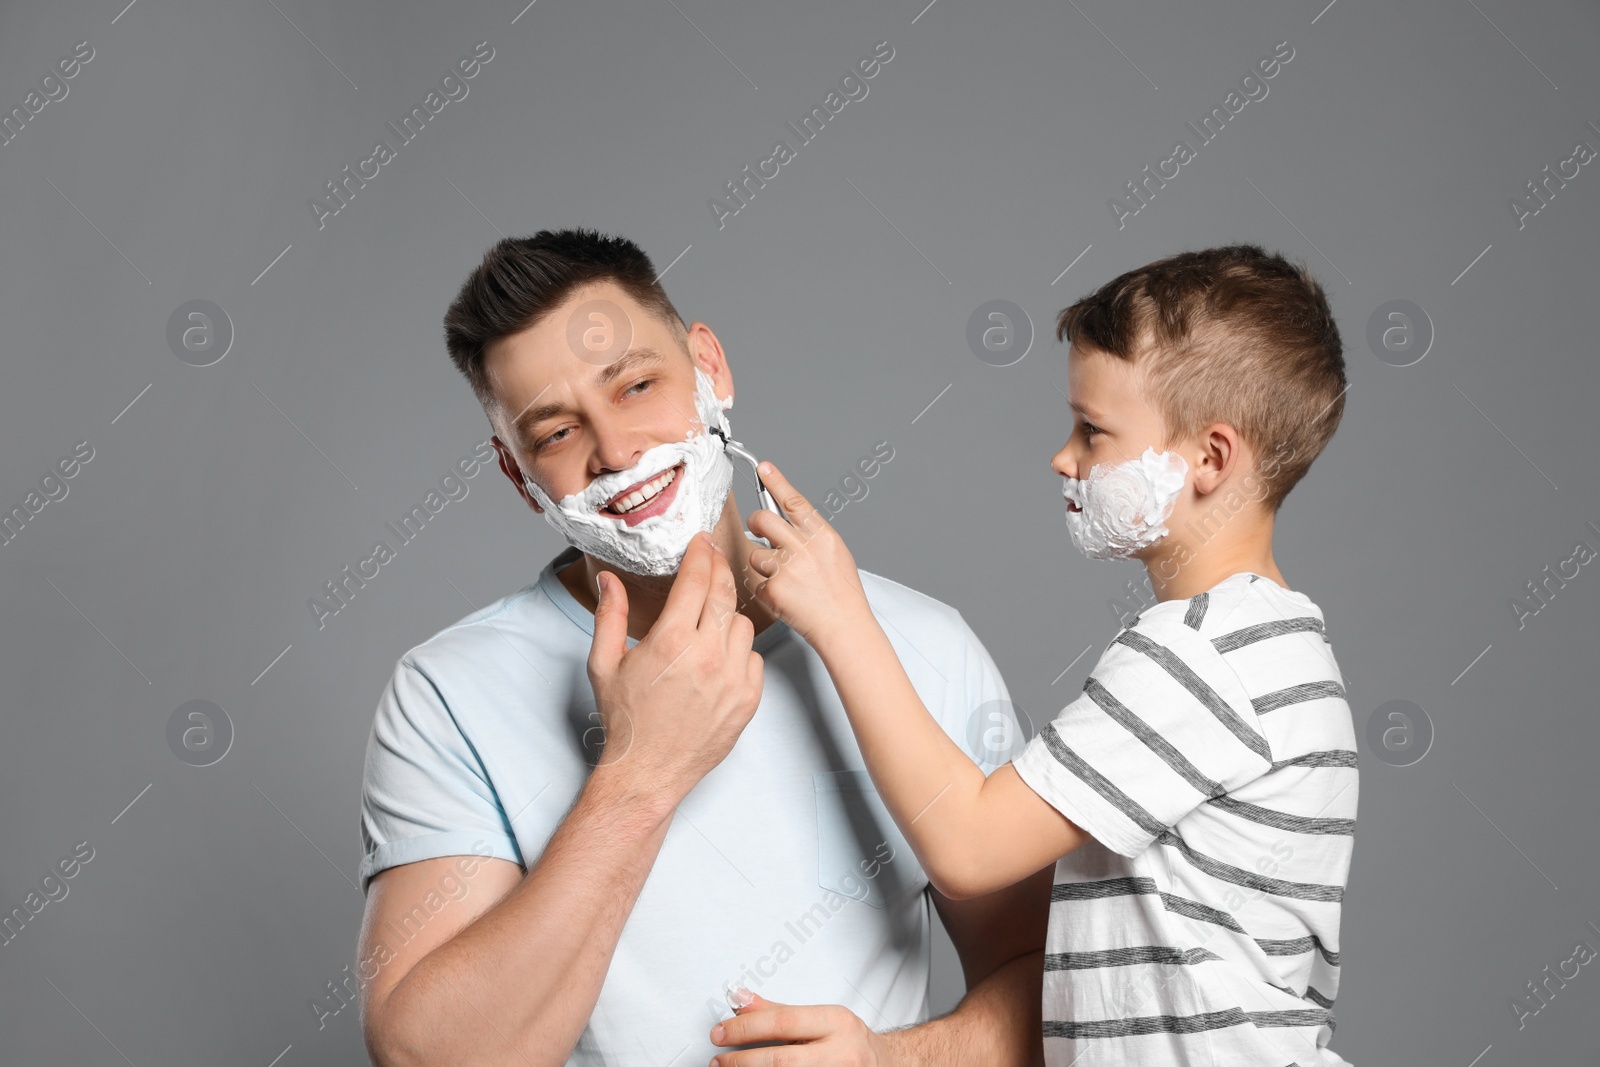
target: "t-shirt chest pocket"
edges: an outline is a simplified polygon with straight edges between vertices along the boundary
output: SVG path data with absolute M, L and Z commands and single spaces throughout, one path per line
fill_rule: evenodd
M 818 837 L 818 880 L 820 887 L 880 909 L 900 898 L 906 891 L 926 885 L 926 876 L 892 818 L 865 769 L 814 773 Z

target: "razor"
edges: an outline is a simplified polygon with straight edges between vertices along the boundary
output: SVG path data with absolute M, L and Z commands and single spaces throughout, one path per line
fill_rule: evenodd
M 741 460 L 749 465 L 757 487 L 757 496 L 761 507 L 788 521 L 783 512 L 776 503 L 760 476 L 757 457 L 739 442 L 731 439 L 718 427 L 713 427 L 708 431 L 721 439 L 728 454 Z M 757 538 L 764 543 L 765 539 Z

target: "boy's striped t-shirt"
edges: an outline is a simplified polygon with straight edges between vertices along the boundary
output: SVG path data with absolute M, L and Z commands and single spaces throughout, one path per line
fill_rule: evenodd
M 1351 714 L 1320 610 L 1310 599 L 1260 575 L 1241 571 L 1191 599 L 1158 602 L 1115 637 L 1086 680 L 1083 692 L 1031 740 L 1013 764 L 1028 786 L 1094 838 L 1056 863 L 1043 987 L 1044 1045 L 1048 1067 L 1223 1065 L 1227 1067 L 1326 1067 L 1348 1063 L 1328 1048 L 1340 973 L 1339 922 L 1357 804 L 1357 755 Z

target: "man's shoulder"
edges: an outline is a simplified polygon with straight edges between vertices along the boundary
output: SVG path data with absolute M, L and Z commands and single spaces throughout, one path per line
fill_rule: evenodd
M 881 615 L 889 615 L 897 626 L 903 620 L 932 632 L 947 632 L 955 636 L 965 630 L 965 623 L 959 611 L 947 603 L 880 574 L 860 569 L 863 588 L 873 609 Z
M 400 663 L 417 666 L 469 659 L 482 663 L 486 653 L 511 655 L 506 640 L 549 621 L 543 609 L 549 603 L 536 580 L 523 587 L 508 593 L 442 627 L 430 636 L 410 647 L 400 658 Z

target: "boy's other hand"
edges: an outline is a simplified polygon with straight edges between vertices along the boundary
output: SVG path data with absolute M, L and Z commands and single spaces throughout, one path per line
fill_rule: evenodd
M 647 634 L 631 649 L 627 649 L 628 600 L 624 583 L 608 572 L 601 572 L 602 592 L 595 616 L 594 637 L 587 665 L 604 734 L 604 749 L 595 773 L 620 774 L 647 794 L 668 793 L 675 802 L 686 796 L 704 775 L 727 755 L 760 703 L 763 679 L 763 658 L 751 649 L 755 630 L 749 618 L 737 611 L 737 592 L 729 563 L 707 534 L 699 534 L 690 542 L 658 619 Z
M 747 522 L 751 532 L 768 540 L 772 548 L 753 547 L 749 557 L 751 593 L 759 603 L 821 651 L 821 643 L 847 641 L 860 623 L 873 617 L 853 557 L 833 527 L 773 465 L 764 461 L 759 468 L 763 480 L 790 522 L 766 510 L 756 511 Z

